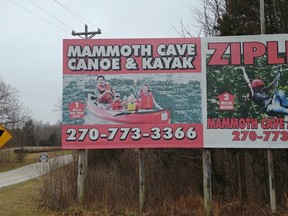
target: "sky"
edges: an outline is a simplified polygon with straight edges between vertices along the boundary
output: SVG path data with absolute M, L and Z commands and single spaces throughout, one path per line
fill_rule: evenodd
M 179 33 L 181 26 L 181 20 L 184 25 L 193 35 L 197 35 L 197 30 L 195 26 L 195 21 L 193 17 L 193 8 L 201 9 L 200 0 L 92 0 L 6 0 L 2 0 L 0 9 L 1 13 L 0 26 L 1 30 L 0 39 L 0 77 L 3 81 L 19 91 L 19 99 L 25 108 L 31 110 L 31 116 L 34 120 L 52 124 L 61 121 L 61 112 L 57 111 L 57 105 L 62 99 L 62 47 L 63 39 L 71 39 L 76 37 L 71 35 L 73 29 L 77 32 L 83 32 L 86 23 L 89 31 L 95 31 L 100 27 L 102 34 L 93 38 L 106 38 L 110 39 L 117 38 L 178 38 L 182 36 Z

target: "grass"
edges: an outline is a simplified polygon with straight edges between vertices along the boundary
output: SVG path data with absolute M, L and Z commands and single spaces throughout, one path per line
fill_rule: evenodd
M 17 215 L 22 216 L 40 215 L 44 216 L 51 215 L 55 215 L 40 208 L 41 205 L 39 197 L 40 197 L 39 192 L 40 179 L 34 179 L 29 181 L 28 181 L 11 186 L 2 188 L 0 190 L 0 216 L 13 216 Z
M 9 160 L 1 162 L 0 165 L 0 173 L 3 172 L 4 172 L 19 168 L 29 164 L 37 162 L 39 158 L 39 154 L 38 153 L 36 157 L 36 153 L 28 154 L 27 154 L 25 162 L 21 163 L 16 161 L 16 157 L 14 153 L 10 153 L 12 156 Z
M 63 215 L 67 216 L 71 215 L 76 216 L 106 216 L 117 215 L 119 214 L 112 214 L 108 211 L 97 208 L 86 209 L 82 207 L 76 206 L 66 209 L 62 211 L 53 211 L 46 208 L 42 205 L 40 198 L 40 192 L 39 188 L 42 184 L 42 178 L 38 178 L 31 180 L 11 186 L 2 188 L 0 190 L 0 216 L 32 216 L 36 215 L 47 216 Z M 121 215 L 132 216 L 135 214 L 128 213 L 120 214 Z

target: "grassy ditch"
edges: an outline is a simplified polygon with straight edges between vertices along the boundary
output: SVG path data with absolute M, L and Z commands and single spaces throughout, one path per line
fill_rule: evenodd
M 18 184 L 0 189 L 0 216 L 12 216 L 16 215 L 23 216 L 40 215 L 44 216 L 49 215 L 54 215 L 50 212 L 46 212 L 44 208 L 41 209 L 40 196 L 39 191 L 40 179 L 35 179 Z
M 33 215 L 50 216 L 58 216 L 62 215 L 69 216 L 114 216 L 134 216 L 139 215 L 136 210 L 132 211 L 127 206 L 125 211 L 116 211 L 103 206 L 101 208 L 98 204 L 87 206 L 77 206 L 74 202 L 69 208 L 54 210 L 48 207 L 43 203 L 43 199 L 49 202 L 52 191 L 45 191 L 50 194 L 45 198 L 45 193 L 43 190 L 43 184 L 47 183 L 47 176 L 52 181 L 51 175 L 48 175 L 43 178 L 38 178 L 11 186 L 0 189 L 0 216 L 29 216 Z M 181 216 L 179 215 L 188 216 L 204 216 L 202 198 L 198 196 L 187 196 L 171 202 L 167 200 L 161 204 L 159 203 L 158 208 L 146 212 L 144 215 L 149 216 Z M 250 205 L 242 205 L 238 200 L 232 200 L 229 202 L 223 203 L 217 202 L 213 202 L 213 211 L 212 216 L 228 216 L 232 215 L 237 216 L 256 216 L 260 215 L 267 216 L 275 215 L 268 212 L 266 207 L 262 209 L 260 206 Z M 275 214 L 279 216 L 288 216 L 285 212 Z

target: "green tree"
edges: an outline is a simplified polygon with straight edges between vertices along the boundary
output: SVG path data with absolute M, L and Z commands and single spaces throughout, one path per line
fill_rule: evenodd
M 195 27 L 198 28 L 198 35 L 211 36 L 219 36 L 242 35 L 255 35 L 261 33 L 260 20 L 260 0 L 202 0 L 202 9 L 192 8 L 194 20 L 196 21 Z M 288 33 L 288 16 L 287 12 L 288 8 L 288 0 L 264 0 L 265 22 L 265 30 L 266 34 Z M 191 36 L 191 34 L 181 21 L 181 30 L 178 32 L 183 36 Z
M 24 144 L 28 146 L 35 146 L 36 144 L 36 142 L 34 130 L 35 127 L 33 122 L 30 118 L 30 120 L 26 122 L 22 130 L 23 136 Z
M 218 19 L 215 28 L 217 31 L 217 35 L 225 36 L 234 35 L 253 35 L 261 33 L 260 22 L 260 0 L 225 0 L 226 4 L 226 10 Z M 286 0 L 279 1 L 271 0 L 265 0 L 264 8 L 265 16 L 265 34 L 288 33 L 288 16 L 287 12 L 288 6 L 288 1 Z
M 51 133 L 48 140 L 49 140 L 49 144 L 52 146 L 56 146 L 57 144 L 57 137 L 56 132 L 52 132 L 54 133 Z

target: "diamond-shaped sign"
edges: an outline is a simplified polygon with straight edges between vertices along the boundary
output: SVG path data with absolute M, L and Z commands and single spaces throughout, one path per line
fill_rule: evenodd
M 1 124 L 0 126 L 0 147 L 4 146 L 12 137 L 12 136 Z

